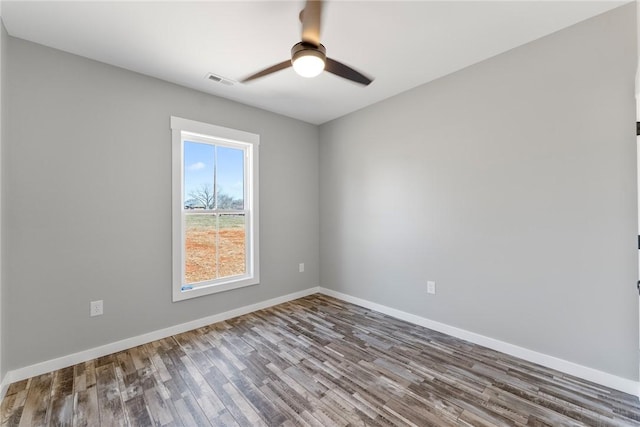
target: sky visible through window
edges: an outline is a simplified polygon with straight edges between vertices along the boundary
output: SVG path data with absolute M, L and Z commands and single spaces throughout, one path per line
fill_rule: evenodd
M 214 163 L 216 166 L 218 193 L 226 194 L 232 198 L 242 200 L 243 196 L 244 161 L 243 157 L 244 153 L 242 150 L 221 146 L 216 146 L 209 144 L 185 141 L 184 146 L 184 203 L 192 199 L 192 194 L 199 192 L 206 186 L 213 190 L 214 178 Z

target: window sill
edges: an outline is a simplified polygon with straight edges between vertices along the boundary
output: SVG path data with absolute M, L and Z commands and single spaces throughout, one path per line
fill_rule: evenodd
M 187 290 L 180 290 L 174 289 L 173 294 L 173 302 L 181 301 L 207 295 L 223 292 L 250 286 L 258 285 L 260 281 L 256 278 L 248 278 L 231 282 L 214 284 L 200 286 Z

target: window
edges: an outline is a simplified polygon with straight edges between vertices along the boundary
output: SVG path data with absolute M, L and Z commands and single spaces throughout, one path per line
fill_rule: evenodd
M 259 135 L 175 117 L 171 117 L 173 156 L 172 174 L 173 282 L 173 302 L 259 283 L 258 244 L 258 189 L 257 176 Z

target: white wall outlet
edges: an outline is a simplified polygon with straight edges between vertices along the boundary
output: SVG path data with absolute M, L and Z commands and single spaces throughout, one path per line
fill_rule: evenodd
M 91 301 L 90 304 L 90 317 L 103 315 L 103 300 L 99 300 L 97 301 Z
M 305 271 L 305 267 L 304 263 L 300 263 L 299 266 L 299 272 L 301 273 Z
M 436 282 L 434 281 L 427 281 L 427 293 L 432 294 L 436 294 Z

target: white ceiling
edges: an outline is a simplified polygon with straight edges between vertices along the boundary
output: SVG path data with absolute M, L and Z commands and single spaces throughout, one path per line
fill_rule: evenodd
M 321 37 L 328 55 L 376 78 L 370 86 L 362 87 L 327 73 L 313 79 L 301 78 L 290 68 L 247 84 L 238 83 L 228 86 L 206 80 L 205 75 L 211 72 L 232 80 L 239 79 L 290 57 L 290 47 L 301 39 L 298 15 L 304 5 L 304 1 L 201 1 L 197 2 L 175 1 L 66 1 L 8 1 L 2 0 L 2 19 L 10 35 L 62 50 L 316 124 L 320 124 L 430 81 L 628 2 L 622 1 L 330 1 L 325 4 Z

